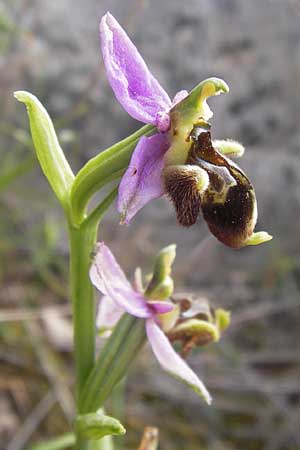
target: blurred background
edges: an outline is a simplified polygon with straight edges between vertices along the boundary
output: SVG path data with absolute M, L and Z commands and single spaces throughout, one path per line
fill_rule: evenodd
M 93 155 L 137 129 L 140 125 L 128 116 L 116 101 L 105 78 L 98 42 L 98 20 L 109 9 L 127 30 L 155 75 L 171 96 L 181 89 L 190 89 L 202 79 L 211 76 L 224 77 L 231 89 L 230 94 L 209 100 L 213 111 L 213 137 L 239 139 L 247 148 L 240 164 L 254 183 L 258 199 L 259 217 L 258 229 L 274 235 L 273 241 L 259 247 L 236 251 L 226 248 L 210 236 L 202 220 L 189 230 L 178 227 L 171 204 L 163 199 L 152 203 L 140 212 L 130 227 L 121 227 L 114 207 L 103 223 L 100 233 L 130 275 L 138 264 L 147 272 L 157 251 L 163 246 L 173 242 L 179 243 L 175 271 L 177 291 L 191 291 L 232 312 L 232 324 L 220 343 L 194 353 L 189 360 L 213 395 L 213 407 L 206 407 L 193 393 L 161 371 L 148 348 L 141 353 L 126 383 L 126 407 L 122 407 L 122 397 L 118 395 L 110 407 L 123 419 L 128 432 L 124 439 L 118 439 L 120 449 L 136 449 L 145 425 L 160 426 L 160 449 L 168 450 L 300 450 L 300 376 L 299 325 L 300 251 L 299 228 L 300 206 L 300 89 L 300 0 L 294 0 L 105 0 L 0 0 L 0 302 L 0 389 L 0 448 L 10 450 L 21 450 L 40 440 L 68 431 L 73 416 L 72 337 L 67 281 L 68 273 L 68 251 L 63 216 L 36 162 L 24 108 L 13 99 L 13 90 L 24 89 L 37 95 L 52 116 L 64 150 L 75 172 Z

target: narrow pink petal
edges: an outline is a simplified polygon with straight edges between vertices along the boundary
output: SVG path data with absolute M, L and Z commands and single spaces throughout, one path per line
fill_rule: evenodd
M 120 318 L 124 313 L 124 309 L 119 307 L 111 298 L 107 296 L 103 296 L 99 301 L 96 319 L 96 326 L 100 333 L 106 337 L 108 335 L 106 332 L 111 330 L 116 324 Z
M 164 192 L 163 185 L 163 181 L 161 176 L 164 165 L 163 158 L 169 146 L 166 136 L 163 134 L 156 134 L 150 137 L 142 137 L 139 141 L 135 149 L 128 167 L 120 183 L 118 201 L 118 210 L 122 216 L 122 222 L 128 224 L 134 215 L 151 200 L 162 196 Z
M 149 300 L 147 303 L 150 308 L 154 313 L 155 314 L 162 314 L 167 313 L 173 310 L 175 305 L 170 302 L 165 301 L 161 301 Z
M 126 111 L 134 118 L 142 122 L 156 125 L 156 117 L 158 112 L 165 111 L 169 111 L 171 105 L 171 101 L 168 95 L 151 73 L 137 49 L 124 30 L 112 15 L 109 12 L 102 17 L 100 24 L 100 33 L 102 53 L 108 80 L 118 100 Z
M 181 357 L 177 354 L 166 336 L 159 326 L 158 326 L 153 318 L 146 319 L 146 330 L 149 342 L 156 357 L 162 368 L 191 387 L 194 391 L 205 399 L 209 405 L 211 402 L 211 397 L 209 393 L 202 382 Z
M 127 279 L 124 273 L 118 264 L 110 250 L 103 242 L 102 242 L 97 245 L 95 258 L 90 269 L 90 277 L 91 281 L 96 288 L 106 296 L 110 297 L 116 304 L 121 309 L 136 317 L 144 318 L 148 317 L 151 313 L 143 296 L 135 291 Z

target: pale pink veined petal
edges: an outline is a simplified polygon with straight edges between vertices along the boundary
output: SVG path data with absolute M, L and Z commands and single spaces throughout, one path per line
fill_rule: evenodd
M 128 167 L 122 179 L 119 187 L 118 202 L 118 210 L 122 216 L 122 222 L 128 224 L 137 212 L 151 200 L 159 197 L 163 195 L 164 191 L 162 176 L 161 177 L 164 164 L 163 158 L 169 146 L 166 136 L 163 134 L 156 134 L 149 137 L 142 137 L 139 141 L 135 149 Z
M 107 296 L 103 296 L 99 301 L 97 313 L 96 318 L 96 327 L 102 336 L 106 337 L 110 334 L 110 330 L 115 326 L 120 318 L 124 313 L 124 309 L 119 307 L 111 298 Z
M 168 95 L 151 73 L 139 52 L 124 30 L 113 16 L 109 12 L 101 18 L 100 29 L 101 46 L 107 77 L 117 99 L 126 111 L 134 118 L 145 123 L 156 125 L 156 118 L 158 113 L 162 111 L 169 111 L 171 105 L 171 101 Z
M 167 337 L 152 317 L 146 320 L 146 330 L 149 342 L 156 357 L 163 369 L 182 381 L 190 387 L 198 394 L 205 399 L 209 405 L 211 402 L 211 396 L 202 382 L 182 358 L 176 353 Z
M 95 258 L 90 269 L 90 277 L 91 281 L 96 288 L 106 296 L 110 297 L 117 305 L 121 309 L 136 317 L 145 318 L 152 314 L 151 313 L 143 296 L 134 290 L 108 247 L 102 242 L 97 245 Z

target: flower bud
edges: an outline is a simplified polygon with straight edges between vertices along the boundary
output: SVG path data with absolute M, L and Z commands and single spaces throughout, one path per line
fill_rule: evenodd
M 171 273 L 172 265 L 175 259 L 176 255 L 176 245 L 172 244 L 162 249 L 159 253 L 155 261 L 153 273 L 152 277 L 145 291 L 145 296 L 153 300 L 163 300 L 170 297 L 172 294 L 174 289 L 174 285 L 173 280 L 170 275 Z

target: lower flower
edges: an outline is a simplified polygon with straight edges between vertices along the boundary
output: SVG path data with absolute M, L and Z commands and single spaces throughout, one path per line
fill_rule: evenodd
M 135 282 L 135 288 L 131 285 L 109 249 L 104 243 L 98 243 L 95 256 L 90 271 L 90 278 L 95 287 L 103 294 L 99 307 L 97 324 L 99 328 L 106 331 L 112 328 L 125 312 L 139 318 L 144 319 L 147 337 L 154 354 L 162 368 L 185 383 L 206 400 L 207 403 L 211 404 L 211 396 L 200 379 L 173 348 L 171 341 L 179 340 L 184 342 L 183 354 L 187 354 L 187 347 L 190 351 L 194 346 L 218 340 L 221 330 L 216 319 L 211 316 L 199 316 L 199 310 L 196 315 L 190 309 L 190 314 L 177 302 L 173 302 L 170 297 L 173 289 L 173 283 L 170 283 L 170 268 L 175 256 L 175 246 L 170 246 L 163 250 L 158 257 L 152 278 L 144 290 L 141 285 L 140 280 Z M 163 290 L 164 286 L 169 288 Z

